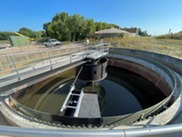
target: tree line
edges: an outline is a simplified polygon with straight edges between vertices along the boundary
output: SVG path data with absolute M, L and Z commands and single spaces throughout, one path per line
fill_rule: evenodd
M 171 39 L 182 40 L 182 31 L 181 31 L 177 33 L 172 33 L 159 36 L 157 36 L 157 38 L 166 39 Z
M 94 19 L 86 19 L 85 17 L 78 14 L 70 15 L 68 13 L 64 12 L 58 14 L 53 17 L 51 22 L 48 22 L 43 25 L 43 27 L 45 31 L 47 36 L 59 39 L 59 40 L 68 41 L 75 41 L 85 39 L 85 38 L 93 36 L 95 32 L 96 31 L 104 29 L 107 29 L 112 27 L 119 28 L 119 26 L 114 24 L 109 24 L 105 22 L 95 22 Z
M 46 36 L 45 33 L 45 31 L 32 31 L 31 29 L 24 27 L 23 27 L 18 30 L 20 31 L 16 31 L 19 33 L 23 35 L 28 37 L 33 38 L 39 39 Z M 4 32 L 0 32 L 0 40 L 8 40 L 8 37 L 11 36 L 18 36 L 15 32 L 11 32 L 5 31 Z
M 31 29 L 24 27 L 20 28 L 18 32 L 28 37 L 33 38 L 39 39 L 42 38 L 55 38 L 62 41 L 74 41 L 83 40 L 83 39 L 92 37 L 96 31 L 112 28 L 112 27 L 115 28 L 121 29 L 118 25 L 114 24 L 110 24 L 105 22 L 95 22 L 94 19 L 88 19 L 78 14 L 70 15 L 66 12 L 62 12 L 62 13 L 57 14 L 53 17 L 51 21 L 43 24 L 43 31 L 32 31 Z M 9 32 L 0 32 L 0 40 L 5 40 L 9 37 L 8 36 L 16 35 L 15 33 Z M 139 35 L 144 36 L 148 36 L 147 32 L 146 31 L 142 31 L 139 27 Z

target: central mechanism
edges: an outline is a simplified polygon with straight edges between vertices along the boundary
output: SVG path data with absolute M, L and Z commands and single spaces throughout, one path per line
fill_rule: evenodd
M 106 58 L 99 58 L 95 59 L 91 58 L 86 58 L 86 63 L 84 64 L 78 69 L 77 74 L 74 81 L 71 86 L 70 90 L 64 102 L 60 111 L 63 112 L 65 116 L 69 116 L 85 118 L 97 118 L 101 117 L 99 105 L 97 92 L 94 88 L 94 84 L 96 81 L 100 81 L 106 78 L 107 76 L 107 67 L 108 59 Z M 77 79 L 79 79 L 85 81 L 86 83 L 81 89 L 77 89 L 75 86 Z M 90 87 L 92 88 L 87 88 Z

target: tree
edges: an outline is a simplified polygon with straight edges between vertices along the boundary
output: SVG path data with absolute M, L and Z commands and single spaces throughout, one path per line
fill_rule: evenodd
M 32 30 L 25 27 L 23 27 L 19 29 L 19 33 L 24 35 L 28 37 L 34 37 L 33 31 Z
M 146 30 L 144 31 L 141 30 L 143 29 L 139 28 L 138 31 L 138 35 L 143 36 L 149 36 Z
M 55 14 L 57 15 L 53 17 L 52 22 L 59 22 L 60 21 L 65 22 L 69 16 L 68 13 L 64 12 L 63 12 L 59 14 Z
M 45 35 L 48 36 L 49 36 L 48 27 L 50 24 L 51 26 L 51 22 L 48 22 L 43 24 L 43 28 L 45 31 Z
M 8 40 L 8 36 L 16 35 L 12 32 L 8 32 L 6 31 L 4 32 L 0 32 L 0 40 Z
M 93 35 L 95 31 L 95 27 L 94 20 L 93 19 L 89 19 L 87 20 L 86 20 L 85 24 L 85 28 L 84 32 L 86 35 L 86 37 L 89 37 Z
M 45 31 L 33 31 L 30 29 L 25 27 L 21 27 L 23 28 L 20 28 L 18 32 L 19 32 L 19 33 L 31 38 L 36 38 L 41 39 L 39 38 L 46 37 L 47 36 Z M 46 25 L 45 26 L 46 28 Z
M 97 31 L 102 30 L 103 26 L 102 27 L 102 22 L 95 22 L 95 30 Z
M 45 31 L 33 31 L 33 38 L 41 38 L 46 36 L 45 33 Z
M 113 27 L 115 27 L 119 28 L 120 27 L 114 24 L 110 24 L 103 22 L 94 22 L 94 20 L 92 19 L 86 19 L 82 16 L 78 14 L 70 15 L 67 14 L 69 13 L 63 12 L 58 14 L 57 14 L 53 17 L 51 22 L 48 22 L 43 25 L 43 27 L 45 31 L 47 36 L 61 40 L 68 41 L 75 41 L 84 39 L 87 37 L 91 37 L 95 32 L 96 31 Z

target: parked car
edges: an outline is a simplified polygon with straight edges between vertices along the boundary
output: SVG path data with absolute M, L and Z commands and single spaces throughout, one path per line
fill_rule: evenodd
M 46 47 L 50 47 L 55 46 L 62 45 L 62 42 L 61 42 L 56 39 L 50 39 L 46 42 L 44 42 L 44 44 Z

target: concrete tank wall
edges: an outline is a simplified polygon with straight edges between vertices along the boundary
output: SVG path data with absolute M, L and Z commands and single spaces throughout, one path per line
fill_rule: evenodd
M 125 54 L 135 55 L 151 59 L 157 61 L 155 62 L 159 62 L 174 70 L 176 72 L 180 74 L 182 74 L 182 60 L 180 58 L 169 56 L 171 55 L 166 55 L 158 53 L 151 52 L 147 51 L 138 50 L 128 49 L 115 48 L 111 48 L 110 51 L 111 53 L 114 49 L 114 51 L 118 50 L 117 51 L 124 55 Z
M 143 64 L 143 65 L 135 63 L 135 62 L 128 61 L 121 59 L 123 58 L 118 59 L 120 58 L 115 58 L 109 57 L 109 65 L 112 66 L 113 66 L 125 69 L 133 72 L 143 77 L 152 83 L 158 88 L 162 91 L 165 96 L 169 96 L 169 95 L 172 91 L 172 83 L 171 83 L 171 87 L 169 83 L 170 82 L 172 82 L 172 81 L 167 82 L 163 77 L 156 72 L 146 67 L 147 64 Z M 158 69 L 159 73 L 160 73 L 160 72 Z M 162 74 L 162 69 L 161 71 Z

